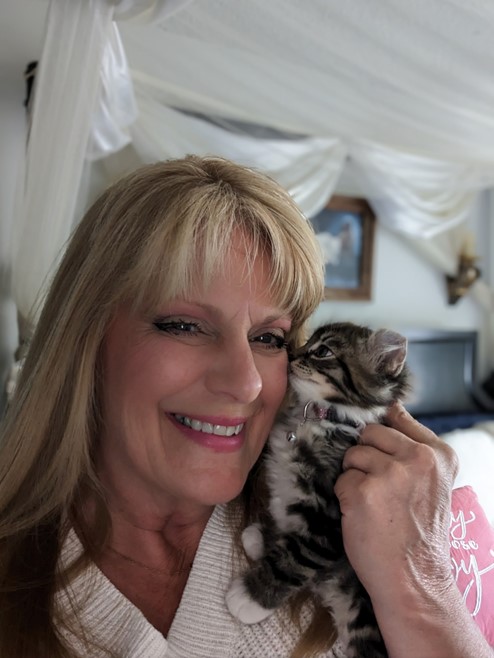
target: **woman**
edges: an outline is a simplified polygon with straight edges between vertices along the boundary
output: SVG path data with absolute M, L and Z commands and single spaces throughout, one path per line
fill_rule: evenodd
M 227 613 L 223 596 L 239 559 L 237 534 L 263 501 L 256 465 L 271 425 L 284 396 L 287 380 L 287 346 L 302 343 L 305 323 L 322 298 L 322 267 L 313 232 L 285 192 L 266 177 L 218 158 L 191 158 L 144 167 L 108 189 L 89 211 L 72 238 L 44 306 L 4 428 L 0 459 L 1 558 L 0 563 L 0 657 L 49 658 L 83 656 L 216 658 L 290 656 L 296 643 L 298 655 L 307 657 L 320 639 L 288 622 L 285 610 L 260 625 L 238 626 Z M 400 409 L 390 413 L 390 427 L 370 426 L 364 431 L 363 445 L 349 452 L 338 484 L 347 553 L 373 600 L 390 656 L 479 658 L 491 655 L 463 605 L 450 573 L 447 536 L 450 493 L 455 471 L 454 455 Z M 329 649 L 327 619 L 315 629 L 326 642 L 325 655 L 341 655 Z M 307 629 L 312 609 L 307 602 L 299 615 L 302 629 Z M 407 542 L 418 550 L 410 564 Z

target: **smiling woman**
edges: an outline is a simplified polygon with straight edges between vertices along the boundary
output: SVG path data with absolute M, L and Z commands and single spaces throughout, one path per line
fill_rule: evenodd
M 165 655 L 167 647 L 183 641 L 178 610 L 187 610 L 188 564 L 200 565 L 189 586 L 207 587 L 209 570 L 201 566 L 200 541 L 210 551 L 222 517 L 221 537 L 241 523 L 238 504 L 230 503 L 252 487 L 245 484 L 258 459 L 287 387 L 287 346 L 302 344 L 306 320 L 322 298 L 322 266 L 312 229 L 286 193 L 267 177 L 221 159 L 191 157 L 141 168 L 113 186 L 90 209 L 71 239 L 42 312 L 4 428 L 0 464 L 1 567 L 0 572 L 0 654 L 39 658 L 114 654 L 131 657 L 136 642 L 144 656 Z M 185 655 L 218 655 L 216 640 L 195 637 Z M 116 603 L 111 622 L 128 627 L 129 635 L 109 633 L 104 600 Z M 85 592 L 93 578 L 97 582 L 88 599 L 75 595 L 82 588 Z M 213 623 L 229 625 L 213 606 Z

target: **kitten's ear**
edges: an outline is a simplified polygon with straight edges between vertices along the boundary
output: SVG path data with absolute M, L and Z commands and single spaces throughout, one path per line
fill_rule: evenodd
M 384 368 L 385 373 L 390 376 L 398 376 L 404 368 L 407 352 L 407 341 L 405 337 L 398 333 L 387 329 L 381 329 L 374 333 L 373 341 L 375 352 L 379 359 L 380 366 Z

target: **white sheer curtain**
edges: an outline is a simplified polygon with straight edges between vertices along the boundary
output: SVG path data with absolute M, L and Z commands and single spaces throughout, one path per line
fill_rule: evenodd
M 121 15 L 125 19 L 135 19 L 143 16 L 160 21 L 188 4 L 187 0 L 51 0 L 48 12 L 43 50 L 36 76 L 32 117 L 24 162 L 20 173 L 12 237 L 12 276 L 13 296 L 20 315 L 26 322 L 35 321 L 38 310 L 34 304 L 41 302 L 52 273 L 71 230 L 86 162 L 113 153 L 129 142 L 127 127 L 136 119 L 136 108 L 133 98 L 133 90 L 121 41 L 113 19 Z
M 76 201 L 99 83 L 102 56 L 113 14 L 113 5 L 95 0 L 53 0 L 49 7 L 43 51 L 36 75 L 32 116 L 24 168 L 19 182 L 18 199 L 13 230 L 13 294 L 20 314 L 26 319 L 30 318 L 35 300 L 47 283 L 58 254 L 68 236 Z

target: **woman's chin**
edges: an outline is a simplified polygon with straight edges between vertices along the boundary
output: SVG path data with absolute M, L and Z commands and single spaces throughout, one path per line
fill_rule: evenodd
M 235 477 L 229 478 L 219 477 L 211 481 L 201 483 L 200 490 L 195 492 L 197 497 L 203 504 L 214 506 L 215 505 L 228 503 L 239 496 L 242 491 L 245 484 L 246 477 Z

